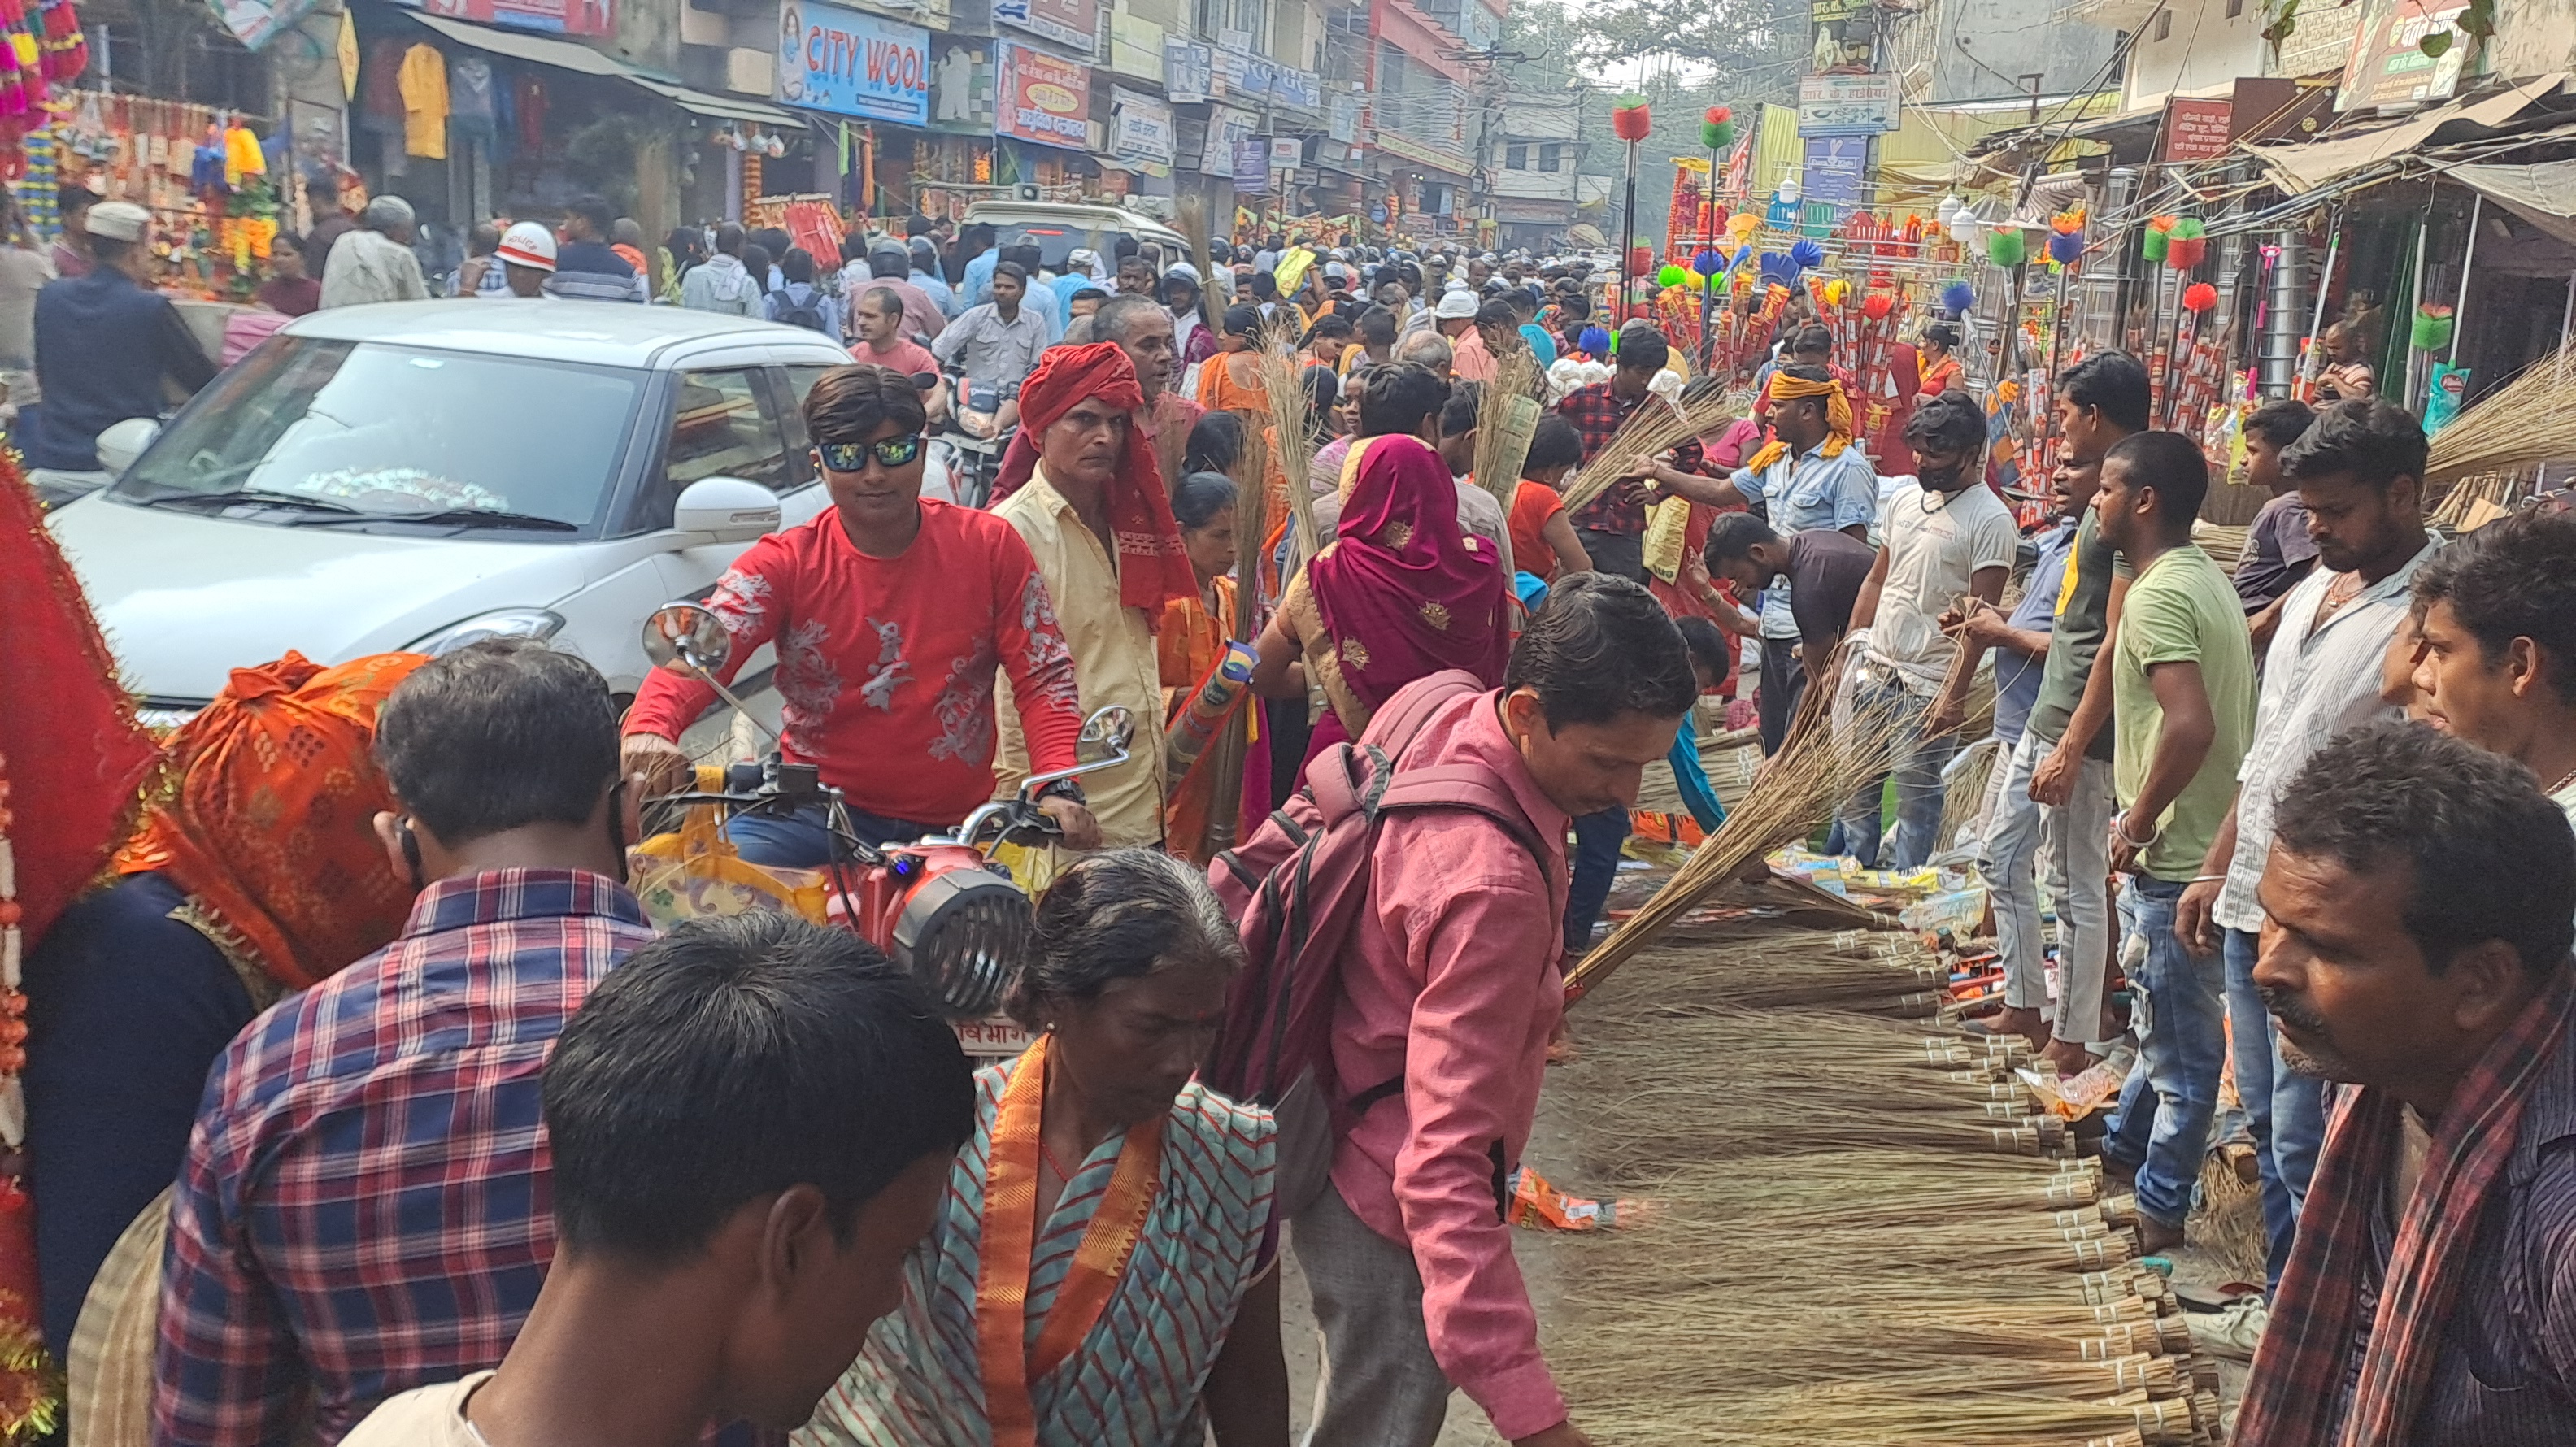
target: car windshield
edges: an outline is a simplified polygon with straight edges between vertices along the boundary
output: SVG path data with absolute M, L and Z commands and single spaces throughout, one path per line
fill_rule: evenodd
M 1115 256 L 1118 242 L 1129 234 L 1121 230 L 1085 228 L 1054 223 L 1032 223 L 1001 227 L 1006 244 L 1022 241 L 1039 246 L 1042 266 L 1061 274 L 1072 249 L 1089 248 L 1103 259 L 1104 267 Z
M 271 340 L 221 376 L 115 485 L 111 495 L 129 502 L 170 504 L 243 492 L 280 505 L 311 498 L 316 513 L 351 514 L 359 525 L 435 516 L 439 525 L 471 528 L 475 513 L 515 515 L 520 526 L 587 528 L 600 518 L 640 391 L 641 374 L 606 368 L 329 339 L 282 337 Z

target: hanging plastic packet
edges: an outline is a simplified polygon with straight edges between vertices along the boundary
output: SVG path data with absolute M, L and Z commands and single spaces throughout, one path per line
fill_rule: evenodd
M 1514 1225 L 1536 1229 L 1581 1232 L 1617 1229 L 1637 1224 L 1645 1205 L 1641 1202 L 1582 1198 L 1559 1191 L 1535 1171 L 1523 1165 L 1512 1174 L 1508 1219 Z

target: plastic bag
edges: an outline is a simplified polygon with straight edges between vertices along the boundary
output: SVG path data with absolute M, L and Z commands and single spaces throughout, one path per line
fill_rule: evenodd
M 630 885 L 655 928 L 663 931 L 686 919 L 732 916 L 758 910 L 792 913 L 818 924 L 825 924 L 829 885 L 823 872 L 756 865 L 743 860 L 721 831 L 721 810 L 710 806 L 692 806 L 680 831 L 650 837 L 630 850 Z

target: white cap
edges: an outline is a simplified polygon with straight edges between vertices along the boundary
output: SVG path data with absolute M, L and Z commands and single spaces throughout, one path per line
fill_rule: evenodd
M 1478 298 L 1473 292 L 1458 288 L 1445 290 L 1437 304 L 1435 315 L 1437 320 L 1474 319 L 1479 308 Z
M 109 201 L 93 205 L 84 218 L 84 228 L 90 235 L 118 241 L 135 242 L 141 241 L 150 223 L 150 213 L 143 207 L 129 202 Z
M 558 249 L 555 235 L 544 225 L 534 222 L 518 222 L 508 228 L 494 254 L 502 262 L 549 272 L 556 271 Z

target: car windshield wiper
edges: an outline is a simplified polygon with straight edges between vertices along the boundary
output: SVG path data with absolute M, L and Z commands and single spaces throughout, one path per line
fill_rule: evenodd
M 174 492 L 146 500 L 144 506 L 213 509 L 236 505 L 255 505 L 289 507 L 332 516 L 362 516 L 361 510 L 342 502 L 300 494 L 257 489 L 244 489 L 213 493 Z
M 356 522 L 466 526 L 556 532 L 579 531 L 579 524 L 539 515 L 500 510 L 468 507 L 445 509 L 423 513 L 357 513 L 353 516 L 318 517 L 305 520 L 316 525 Z

